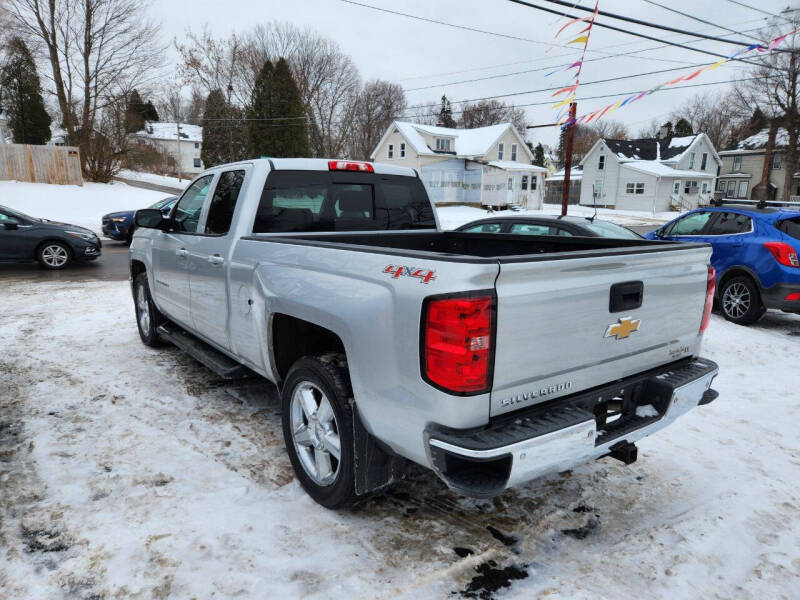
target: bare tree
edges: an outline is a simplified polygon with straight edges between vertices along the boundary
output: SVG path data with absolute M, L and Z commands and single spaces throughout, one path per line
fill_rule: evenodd
M 426 104 L 415 105 L 407 108 L 402 116 L 400 116 L 398 120 L 406 121 L 426 125 L 436 125 L 438 118 L 438 112 L 430 107 L 438 105 L 435 103 L 424 103 Z
M 792 32 L 775 51 L 751 57 L 751 60 L 758 61 L 760 65 L 750 69 L 734 87 L 734 100 L 743 115 L 749 115 L 755 106 L 759 106 L 769 119 L 775 121 L 786 129 L 788 142 L 785 159 L 786 175 L 782 192 L 783 199 L 788 199 L 792 191 L 793 175 L 797 170 L 798 157 L 797 152 L 797 144 L 800 137 L 800 35 Z M 795 11 L 786 11 L 759 35 L 760 39 L 773 39 L 785 31 L 796 31 L 800 24 L 800 14 Z
M 63 124 L 71 143 L 79 145 L 85 172 L 90 162 L 97 162 L 90 155 L 99 144 L 90 143 L 103 120 L 105 125 L 111 122 L 104 113 L 134 88 L 150 80 L 162 63 L 162 48 L 157 43 L 159 28 L 143 16 L 148 3 L 137 0 L 7 0 L 9 14 L 16 30 L 38 48 L 49 65 L 51 77 L 50 87 L 57 98 Z
M 717 149 L 725 149 L 731 141 L 733 131 L 743 116 L 741 107 L 731 100 L 730 92 L 711 93 L 697 94 L 682 104 L 670 114 L 670 120 L 676 122 L 682 118 L 686 119 L 695 133 L 705 133 Z
M 365 84 L 358 96 L 354 113 L 352 131 L 351 148 L 349 153 L 351 157 L 366 160 L 378 143 L 393 120 L 405 110 L 406 106 L 405 93 L 400 85 L 382 80 L 373 80 Z
M 509 105 L 497 100 L 482 100 L 472 104 L 466 103 L 461 106 L 461 114 L 458 120 L 459 127 L 466 128 L 476 128 L 509 122 L 513 123 L 516 128 L 524 138 L 527 134 L 527 118 L 524 109 Z

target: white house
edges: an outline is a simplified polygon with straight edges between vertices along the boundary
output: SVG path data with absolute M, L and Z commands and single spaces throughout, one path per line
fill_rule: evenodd
M 147 122 L 144 130 L 138 132 L 133 136 L 153 144 L 159 150 L 172 156 L 180 166 L 182 174 L 197 174 L 204 170 L 201 158 L 202 136 L 202 126 L 171 122 Z
M 710 202 L 713 195 L 715 178 L 722 161 L 707 135 L 702 133 L 690 136 L 627 140 L 599 139 L 581 161 L 583 172 L 580 200 L 581 205 L 611 206 L 620 209 L 660 212 L 672 210 L 687 210 Z
M 532 165 L 533 155 L 520 134 L 511 122 L 473 129 L 457 129 L 395 121 L 389 127 L 369 158 L 377 162 L 393 163 L 414 168 L 419 171 L 431 198 L 437 204 L 466 204 L 492 206 L 518 205 L 531 208 L 541 207 L 543 200 L 543 179 L 548 169 Z

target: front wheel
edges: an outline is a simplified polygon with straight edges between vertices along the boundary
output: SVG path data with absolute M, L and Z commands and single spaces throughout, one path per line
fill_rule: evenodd
M 51 270 L 59 270 L 64 268 L 70 263 L 71 253 L 69 247 L 63 243 L 59 242 L 47 242 L 40 247 L 37 254 L 37 261 L 44 267 Z
M 753 280 L 748 277 L 741 276 L 732 278 L 725 283 L 720 294 L 720 307 L 725 318 L 734 323 L 742 325 L 748 325 L 757 321 L 766 311 L 761 299 L 760 294 Z
M 163 317 L 154 304 L 151 297 L 146 273 L 140 273 L 136 278 L 134 284 L 134 295 L 135 311 L 138 331 L 141 339 L 144 344 L 151 347 L 158 347 L 164 344 L 157 332 L 157 328 L 164 321 Z
M 352 409 L 350 405 L 351 395 L 349 378 L 342 355 L 330 354 L 299 359 L 290 370 L 282 390 L 282 422 L 285 442 L 295 473 L 306 492 L 318 503 L 330 509 L 342 508 L 351 504 L 355 498 L 355 471 Z

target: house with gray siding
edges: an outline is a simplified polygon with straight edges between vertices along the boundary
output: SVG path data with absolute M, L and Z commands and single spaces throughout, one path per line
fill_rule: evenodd
M 714 184 L 721 159 L 707 135 L 701 133 L 697 135 L 627 140 L 599 139 L 581 161 L 582 177 L 580 204 L 590 206 L 594 205 L 629 210 L 660 212 L 675 210 L 688 210 L 710 203 L 713 197 Z
M 788 132 L 783 128 L 776 128 L 770 145 L 770 130 L 766 129 L 739 142 L 735 149 L 721 151 L 722 165 L 717 183 L 717 189 L 725 198 L 755 200 L 760 199 L 760 189 L 764 188 L 764 199 L 774 201 L 800 201 L 800 174 L 793 172 L 790 198 L 783 199 L 784 183 L 788 174 L 785 163 L 785 157 L 788 147 Z
M 447 128 L 400 121 L 393 121 L 370 156 L 370 160 L 411 167 L 418 170 L 432 200 L 437 204 L 461 204 L 499 207 L 513 205 L 529 208 L 540 208 L 543 203 L 545 168 L 532 165 L 533 155 L 521 135 L 511 123 L 507 123 L 472 129 Z

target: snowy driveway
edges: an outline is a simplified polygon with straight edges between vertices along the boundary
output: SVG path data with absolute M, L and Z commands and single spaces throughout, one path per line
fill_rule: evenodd
M 510 491 L 492 501 L 467 500 L 450 493 L 436 478 L 424 472 L 364 500 L 354 511 L 333 513 L 309 501 L 295 480 L 283 449 L 276 393 L 265 383 L 227 385 L 173 349 L 151 350 L 138 342 L 128 284 L 119 283 L 3 282 L 0 293 L 0 598 L 394 598 L 493 597 L 492 587 L 511 582 L 496 595 L 511 598 L 795 598 L 800 570 L 800 375 L 800 318 L 772 313 L 755 328 L 740 328 L 714 316 L 704 354 L 720 363 L 719 400 L 682 418 L 675 425 L 640 444 L 640 461 L 628 468 L 608 458 Z

